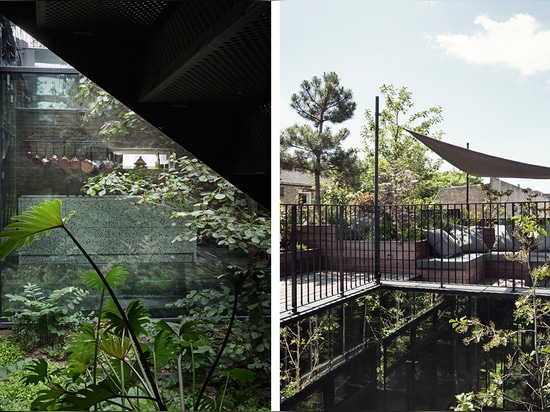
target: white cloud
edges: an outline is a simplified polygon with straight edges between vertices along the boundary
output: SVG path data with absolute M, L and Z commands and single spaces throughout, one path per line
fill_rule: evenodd
M 527 14 L 516 14 L 506 21 L 502 22 L 495 21 L 486 16 L 479 16 L 473 21 L 483 29 L 474 35 L 458 34 L 452 34 L 436 35 L 435 40 L 438 45 L 446 50 L 447 54 L 456 58 L 461 59 L 469 63 L 481 65 L 496 64 L 503 64 L 518 70 L 525 75 L 530 75 L 545 71 L 550 70 L 550 30 L 541 30 L 540 26 L 534 18 Z

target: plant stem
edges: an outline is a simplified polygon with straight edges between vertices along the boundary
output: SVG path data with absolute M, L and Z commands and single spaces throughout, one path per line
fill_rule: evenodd
M 94 351 L 94 363 L 93 380 L 93 384 L 95 385 L 97 381 L 97 366 L 99 346 L 99 332 L 101 323 L 102 315 L 102 310 L 105 292 L 101 290 L 100 302 L 98 314 L 97 326 L 96 335 L 96 339 Z
M 131 336 L 140 359 L 144 366 L 144 370 L 150 383 L 156 399 L 157 404 L 160 410 L 167 410 L 161 397 L 158 388 L 155 383 L 151 370 L 147 366 L 147 361 L 136 334 L 131 325 L 125 311 L 116 296 L 113 290 L 107 281 L 105 277 L 99 268 L 86 251 L 64 224 L 62 227 L 71 239 L 83 254 L 94 269 L 100 278 L 120 313 L 122 319 Z
M 178 375 L 179 387 L 180 397 L 181 411 L 185 411 L 184 389 L 183 383 L 182 364 L 182 355 L 181 350 L 178 356 L 177 360 L 178 368 Z
M 198 411 L 199 405 L 201 400 L 208 383 L 211 378 L 213 373 L 219 362 L 223 352 L 227 344 L 233 325 L 236 316 L 238 297 L 238 289 L 239 288 L 235 287 L 235 292 L 232 313 L 229 325 L 225 335 L 224 340 L 222 344 L 215 360 L 210 370 L 197 397 L 194 409 Z

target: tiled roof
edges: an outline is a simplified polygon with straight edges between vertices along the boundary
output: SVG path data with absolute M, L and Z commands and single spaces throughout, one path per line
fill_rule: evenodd
M 444 188 L 440 189 L 434 200 L 439 201 L 445 204 L 455 204 L 466 203 L 467 191 L 467 186 L 461 186 L 457 187 Z M 471 203 L 481 203 L 485 202 L 487 197 L 486 192 L 476 185 L 468 186 L 468 201 Z
M 300 171 L 296 171 L 280 170 L 280 183 L 289 185 L 310 186 L 314 186 L 314 181 L 313 177 L 305 173 Z

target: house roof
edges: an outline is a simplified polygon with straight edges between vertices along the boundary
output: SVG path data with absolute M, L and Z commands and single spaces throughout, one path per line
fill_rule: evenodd
M 299 171 L 280 170 L 280 183 L 287 185 L 303 186 L 314 187 L 314 182 L 313 177 L 303 172 Z
M 443 188 L 439 190 L 439 191 L 435 198 L 436 201 L 439 201 L 445 204 L 457 204 L 466 203 L 467 191 L 467 186 L 459 186 L 457 187 Z M 481 203 L 485 202 L 487 196 L 485 191 L 484 191 L 477 185 L 472 185 L 468 187 L 468 203 Z

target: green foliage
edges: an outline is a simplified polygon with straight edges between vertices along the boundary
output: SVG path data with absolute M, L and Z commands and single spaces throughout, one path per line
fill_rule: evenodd
M 428 155 L 428 149 L 402 128 L 409 129 L 425 135 L 429 134 L 434 126 L 443 121 L 441 107 L 434 107 L 407 115 L 414 105 L 411 92 L 405 87 L 398 89 L 393 85 L 382 85 L 380 91 L 385 101 L 384 108 L 380 111 L 379 122 L 379 137 L 378 142 L 380 194 L 385 204 L 404 203 L 425 197 L 428 190 L 424 187 L 431 177 L 438 169 L 443 161 L 431 159 Z M 365 113 L 367 123 L 362 132 L 366 145 L 366 161 L 370 164 L 374 163 L 375 149 L 375 124 L 376 120 L 373 112 L 368 109 Z M 366 182 L 366 190 L 372 191 L 374 184 L 374 170 L 369 170 L 369 175 Z M 442 132 L 430 133 L 435 138 L 441 138 Z
M 69 355 L 66 367 L 59 368 L 50 366 L 44 359 L 35 359 L 26 369 L 28 373 L 25 378 L 26 384 L 36 384 L 41 383 L 47 386 L 34 401 L 32 407 L 41 410 L 55 406 L 63 405 L 73 410 L 88 409 L 93 406 L 107 404 L 116 405 L 121 403 L 134 410 L 141 410 L 149 408 L 162 409 L 162 405 L 153 406 L 156 398 L 144 369 L 151 367 L 151 359 L 155 360 L 155 367 L 160 368 L 166 365 L 170 357 L 170 348 L 165 335 L 160 334 L 154 339 L 146 330 L 157 331 L 145 327 L 152 322 L 146 309 L 140 301 L 132 301 L 128 308 L 130 323 L 134 331 L 139 331 L 140 344 L 149 361 L 143 364 L 134 344 L 128 336 L 129 329 L 125 328 L 115 305 L 108 305 L 103 308 L 103 322 L 101 328 L 96 330 L 95 326 L 90 323 L 84 323 L 73 333 L 69 335 L 67 351 Z M 66 376 L 61 380 L 54 377 Z
M 299 92 L 291 95 L 291 107 L 303 118 L 314 123 L 315 126 L 321 126 L 321 131 L 323 122 L 329 122 L 337 124 L 349 119 L 353 116 L 357 104 L 352 100 L 353 96 L 351 90 L 345 89 L 341 86 L 338 76 L 335 72 L 323 73 L 322 78 L 314 76 L 311 81 L 306 80 L 302 81 Z
M 31 209 L 24 212 L 20 215 L 14 216 L 10 219 L 16 221 L 4 227 L 4 231 L 0 233 L 0 259 L 5 259 L 12 250 L 16 248 L 19 250 L 24 246 L 32 243 L 36 240 L 42 238 L 43 235 L 49 235 L 52 229 L 63 227 L 73 213 L 68 214 L 63 220 L 61 217 L 61 201 L 57 199 L 51 201 L 45 201 L 39 206 L 32 206 Z
M 532 268 L 528 253 L 539 241 L 540 236 L 546 232 L 537 222 L 536 214 L 532 215 L 527 214 L 513 217 L 515 224 L 513 235 L 519 239 L 522 245 L 519 251 L 507 254 L 506 259 L 519 262 L 528 269 L 532 286 L 516 299 L 512 328 L 498 328 L 493 321 L 483 322 L 475 316 L 449 320 L 451 327 L 458 333 L 464 335 L 463 342 L 467 344 L 473 343 L 481 345 L 484 351 L 489 352 L 497 348 L 509 348 L 505 368 L 506 374 L 493 374 L 491 384 L 483 390 L 458 395 L 455 410 L 464 410 L 468 408 L 501 407 L 505 401 L 527 410 L 547 410 L 550 400 L 550 391 L 546 383 L 550 377 L 550 325 L 548 321 L 550 313 L 550 306 L 547 300 L 537 297 L 537 285 L 540 280 L 550 277 L 547 262 Z M 525 390 L 514 390 L 520 388 Z
M 195 381 L 195 368 L 207 369 L 206 376 L 197 394 L 193 384 L 194 408 L 215 406 L 232 410 L 250 401 L 255 393 L 246 391 L 246 386 L 235 388 L 229 387 L 229 382 L 239 382 L 244 385 L 250 381 L 251 368 L 222 368 L 217 379 L 212 380 L 229 341 L 239 305 L 239 297 L 246 283 L 252 286 L 247 296 L 250 300 L 245 299 L 251 319 L 254 313 L 265 314 L 265 298 L 258 300 L 257 296 L 268 296 L 264 288 L 269 283 L 262 281 L 268 268 L 255 264 L 255 271 L 230 267 L 219 277 L 230 283 L 233 299 L 226 321 L 227 325 L 213 361 L 209 345 L 201 338 L 185 347 L 185 340 L 177 342 L 181 336 L 169 333 L 172 328 L 159 328 L 152 321 L 142 301 L 132 301 L 125 310 L 114 293 L 114 288 L 123 283 L 126 272 L 121 267 L 115 267 L 105 276 L 63 223 L 65 219 L 60 218 L 61 202 L 45 202 L 13 219 L 18 221 L 6 229 L 0 248 L 3 257 L 7 256 L 14 248 L 23 246 L 35 240 L 39 234 L 51 230 L 54 222 L 68 234 L 96 271 L 84 274 L 84 280 L 88 286 L 99 290 L 103 296 L 105 291 L 111 299 L 100 307 L 98 320 L 93 324 L 85 322 L 68 338 L 69 345 L 67 350 L 69 357 L 66 368 L 51 368 L 44 360 L 36 360 L 27 367 L 26 384 L 42 383 L 48 385 L 33 402 L 32 407 L 38 409 L 67 408 L 73 410 L 88 409 L 97 405 L 103 408 L 117 406 L 132 410 L 167 409 L 167 401 L 160 393 L 158 375 L 163 367 L 170 367 L 171 360 L 182 348 L 191 355 L 191 361 L 188 365 Z M 184 379 L 180 379 L 180 389 L 181 408 L 185 400 L 182 383 Z M 205 354 L 210 363 L 200 363 L 201 354 Z M 266 352 L 269 346 L 264 344 L 261 349 L 257 345 L 256 350 Z M 183 362 L 179 362 L 178 373 L 182 376 Z M 37 295 L 37 291 L 32 287 L 30 291 Z M 211 382 L 217 382 L 218 386 L 211 386 Z M 186 326 L 196 327 L 192 322 Z M 213 197 L 221 201 L 222 196 Z
M 270 341 L 270 330 L 268 324 L 256 323 L 249 317 L 238 319 L 236 315 L 240 313 L 246 314 L 258 309 L 265 313 L 269 313 L 269 300 L 264 298 L 259 302 L 247 300 L 245 295 L 237 301 L 229 288 L 221 284 L 220 290 L 212 290 L 192 291 L 183 299 L 177 301 L 173 304 L 183 310 L 183 321 L 199 317 L 205 321 L 196 325 L 196 332 L 209 337 L 209 344 L 213 347 L 219 347 L 214 365 L 220 363 L 220 375 L 212 377 L 212 381 L 219 384 L 226 385 L 227 381 L 223 379 L 223 371 L 246 370 L 254 374 L 256 384 L 239 387 L 239 399 L 243 398 L 246 391 L 248 401 L 253 397 L 253 388 L 264 390 L 270 376 L 269 359 Z M 229 281 L 234 291 L 245 291 L 253 287 L 254 279 L 248 274 L 237 271 L 233 268 L 228 268 L 223 278 Z M 181 362 L 185 362 L 185 355 L 190 353 L 181 352 Z M 236 399 L 230 400 L 233 404 Z M 211 397 L 210 402 L 215 399 Z
M 24 375 L 23 371 L 25 366 L 29 364 L 30 359 L 24 359 L 25 354 L 18 343 L 5 336 L 0 336 L 0 410 L 13 411 L 26 411 L 31 410 L 31 405 L 32 401 L 37 395 L 39 390 L 45 388 L 45 386 L 27 386 L 23 381 Z
M 5 368 L 9 365 L 17 362 L 23 359 L 24 353 L 20 346 L 4 336 L 0 336 L 0 367 Z
M 13 323 L 13 331 L 17 340 L 29 351 L 39 345 L 51 345 L 62 342 L 65 334 L 77 325 L 82 322 L 85 317 L 79 308 L 83 298 L 87 295 L 86 291 L 76 287 L 66 287 L 45 295 L 39 286 L 28 283 L 21 294 L 5 294 L 13 306 L 4 311 L 9 315 L 8 319 Z
M 97 134 L 108 140 L 116 138 L 123 138 L 132 133 L 145 133 L 158 139 L 163 139 L 168 140 L 168 138 L 134 112 L 126 107 L 126 106 L 85 77 L 81 77 L 79 82 L 77 99 L 82 107 L 89 108 L 84 112 L 83 121 L 83 126 L 98 120 L 101 126 Z
M 269 376 L 269 322 L 270 304 L 269 259 L 271 243 L 271 222 L 262 210 L 257 210 L 257 205 L 232 185 L 197 160 L 185 156 L 180 158 L 172 157 L 170 162 L 174 166 L 168 172 L 136 180 L 134 175 L 120 170 L 107 176 L 90 179 L 85 186 L 88 194 L 95 195 L 122 193 L 140 195 L 143 203 L 147 202 L 172 210 L 173 218 L 186 217 L 186 231 L 173 240 L 206 242 L 213 241 L 216 245 L 243 252 L 249 256 L 249 268 L 253 269 L 245 280 L 247 293 L 242 293 L 239 298 L 239 311 L 249 317 L 249 333 L 244 335 L 240 334 L 241 321 L 236 321 L 233 326 L 236 330 L 232 337 L 245 336 L 252 342 L 246 348 L 252 348 L 252 351 L 244 351 L 231 341 L 227 343 L 226 355 L 248 358 L 250 369 L 260 373 L 263 383 Z M 219 299 L 216 303 L 220 308 L 231 307 L 232 294 L 228 293 L 224 299 Z M 202 317 L 206 313 L 202 310 L 192 315 Z M 207 350 L 202 346 L 199 350 Z
M 286 399 L 295 394 L 314 381 L 319 374 L 320 360 L 320 353 L 327 342 L 323 333 L 326 329 L 326 318 L 320 316 L 316 316 L 299 320 L 296 324 L 284 326 L 280 331 L 280 346 L 285 351 L 287 367 L 282 369 L 281 379 L 282 383 L 281 398 Z M 312 363 L 307 371 L 302 370 L 304 359 L 309 358 Z
M 249 302 L 243 297 L 239 302 L 236 313 L 244 315 L 236 320 L 233 327 L 233 334 L 227 344 L 227 349 L 223 359 L 227 367 L 246 367 L 254 371 L 264 379 L 269 379 L 269 362 L 268 357 L 270 346 L 270 329 L 268 324 L 260 325 L 251 322 L 245 315 L 250 312 L 251 307 L 257 304 Z M 221 342 L 222 337 L 223 325 L 227 324 L 230 314 L 232 292 L 225 284 L 216 289 L 210 289 L 190 292 L 184 298 L 174 302 L 174 306 L 179 307 L 186 318 L 199 318 L 208 321 L 200 325 L 199 330 L 210 336 L 214 342 Z M 264 312 L 269 311 L 269 301 L 265 298 L 262 302 Z M 247 289 L 252 286 L 246 281 L 244 288 Z
M 170 159 L 174 167 L 168 172 L 146 175 L 142 175 L 129 171 L 118 170 L 107 175 L 100 175 L 93 177 L 86 182 L 82 189 L 89 195 L 125 194 L 142 196 L 142 203 L 148 202 L 172 210 L 172 218 L 186 217 L 186 231 L 172 241 L 200 242 L 211 239 L 219 246 L 223 246 L 233 250 L 240 250 L 248 254 L 261 254 L 265 260 L 265 255 L 270 253 L 270 220 L 261 212 L 250 207 L 250 199 L 228 182 L 196 159 L 184 156 L 179 158 L 174 157 Z
M 32 385 L 25 384 L 24 379 L 24 373 L 20 371 L 11 374 L 8 378 L 0 379 L 0 410 L 5 411 L 28 411 L 32 410 L 31 404 L 38 394 L 40 390 L 42 390 L 46 387 L 44 384 Z
M 324 123 L 338 124 L 352 117 L 356 107 L 351 90 L 345 89 L 341 85 L 337 73 L 329 72 L 320 77 L 314 76 L 311 81 L 305 80 L 300 84 L 300 91 L 291 96 L 291 107 L 303 118 L 314 125 L 294 125 L 281 132 L 280 143 L 281 150 L 280 159 L 282 169 L 310 172 L 315 176 L 315 204 L 321 204 L 321 176 L 337 176 L 353 185 L 361 168 L 355 149 L 342 149 L 342 143 L 349 135 L 349 130 L 344 128 L 334 134 Z

